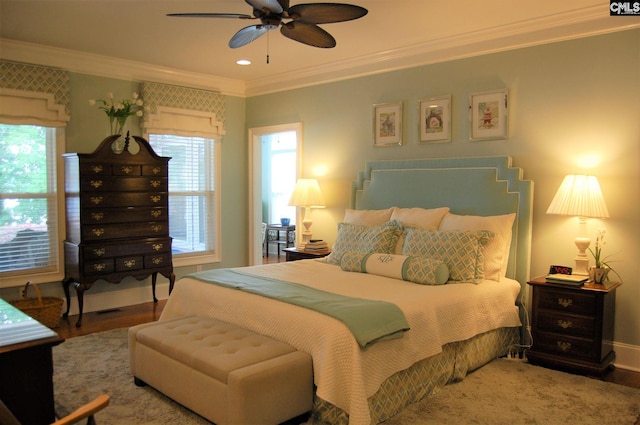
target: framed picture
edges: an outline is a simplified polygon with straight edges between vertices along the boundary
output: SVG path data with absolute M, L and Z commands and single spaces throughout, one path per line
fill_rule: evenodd
M 446 96 L 427 98 L 419 101 L 419 133 L 421 142 L 451 142 L 451 95 Z
M 375 104 L 374 109 L 373 131 L 374 133 L 374 146 L 389 146 L 402 144 L 402 102 Z
M 470 141 L 497 139 L 506 139 L 508 130 L 508 91 L 506 89 L 495 91 L 470 94 Z

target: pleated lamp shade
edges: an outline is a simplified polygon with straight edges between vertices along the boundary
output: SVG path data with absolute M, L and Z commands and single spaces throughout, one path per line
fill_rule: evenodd
M 608 218 L 609 214 L 602 193 L 598 180 L 595 176 L 585 175 L 567 175 L 560 186 L 547 211 L 547 214 L 553 214 L 574 216 L 584 218 Z

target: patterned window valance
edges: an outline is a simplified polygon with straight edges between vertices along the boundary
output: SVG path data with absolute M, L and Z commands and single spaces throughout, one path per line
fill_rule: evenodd
M 65 126 L 70 119 L 70 93 L 69 72 L 51 67 L 0 60 L 0 117 L 5 122 L 16 124 L 24 124 L 28 123 L 49 126 Z
M 148 82 L 143 82 L 141 86 L 141 94 L 146 106 L 145 111 L 143 125 L 145 133 L 169 133 L 179 135 L 216 138 L 222 136 L 224 132 L 225 98 L 220 93 L 198 89 Z

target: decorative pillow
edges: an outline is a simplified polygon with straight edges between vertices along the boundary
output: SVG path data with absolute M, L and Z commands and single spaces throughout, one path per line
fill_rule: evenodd
M 340 264 L 341 268 L 346 271 L 367 273 L 389 277 L 426 285 L 439 285 L 444 284 L 448 281 L 449 273 L 447 266 L 441 261 L 423 257 L 416 257 L 383 253 L 370 253 L 366 254 L 361 252 L 349 251 L 342 256 Z
M 386 223 L 386 222 L 390 221 L 393 208 L 378 210 L 362 210 L 346 209 L 343 221 L 345 223 L 357 224 L 369 226 L 374 226 Z
M 367 253 L 376 252 L 389 253 L 393 253 L 399 236 L 402 230 L 397 222 L 393 221 L 376 226 L 369 226 L 347 223 L 338 223 L 338 234 L 331 253 L 327 258 L 328 263 L 339 265 L 341 258 L 347 251 L 355 251 Z
M 511 212 L 511 214 L 492 216 L 474 216 L 466 215 L 446 214 L 442 220 L 439 230 L 487 230 L 495 233 L 495 237 L 489 241 L 483 252 L 484 260 L 484 273 L 486 279 L 498 281 L 505 275 L 510 249 L 512 237 L 512 229 L 516 214 Z
M 494 235 L 491 231 L 433 231 L 417 228 L 406 228 L 405 233 L 405 242 L 403 248 L 403 255 L 420 256 L 439 260 L 445 263 L 449 270 L 449 280 L 476 283 L 484 279 L 484 263 L 483 248 Z

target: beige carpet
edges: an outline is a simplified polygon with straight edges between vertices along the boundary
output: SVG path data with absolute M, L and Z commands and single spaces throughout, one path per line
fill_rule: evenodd
M 447 386 L 439 393 L 409 407 L 385 423 L 390 425 L 503 424 L 563 424 L 601 425 L 608 424 L 640 425 L 640 390 L 520 363 L 499 359 L 469 375 L 464 381 Z M 162 424 L 183 425 L 210 424 L 205 420 L 148 387 L 140 388 L 135 386 L 129 373 L 126 328 L 70 339 L 54 349 L 54 379 L 57 413 L 65 414 L 103 392 L 111 395 L 111 404 L 96 416 L 98 425 Z

